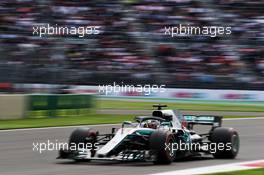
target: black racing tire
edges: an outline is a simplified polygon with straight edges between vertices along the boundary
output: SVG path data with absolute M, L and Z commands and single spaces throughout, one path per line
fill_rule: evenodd
M 234 159 L 237 155 L 239 151 L 240 142 L 238 132 L 232 128 L 226 128 L 221 127 L 214 129 L 211 134 L 211 141 L 212 143 L 216 143 L 217 148 L 215 153 L 213 153 L 214 158 L 223 159 Z M 219 143 L 222 143 L 226 146 L 224 147 L 226 148 L 222 149 L 219 150 L 217 145 L 219 145 Z M 229 144 L 229 148 L 225 145 Z
M 170 163 L 174 161 L 176 155 L 176 151 L 172 153 L 170 149 L 172 148 L 172 144 L 175 143 L 175 139 L 173 134 L 169 131 L 155 130 L 151 135 L 149 139 L 149 146 L 151 151 L 155 154 L 156 158 L 153 162 L 155 164 L 172 164 Z M 169 150 L 167 146 L 166 148 L 165 142 L 168 146 L 170 143 L 170 148 Z
M 79 148 L 82 148 L 82 146 L 88 144 L 86 143 L 90 143 L 92 144 L 96 143 L 97 139 L 98 132 L 92 129 L 83 127 L 84 128 L 78 128 L 72 132 L 72 133 L 69 139 L 69 145 L 71 146 L 72 144 L 79 145 Z M 90 160 L 75 159 L 75 161 L 79 162 L 88 161 Z M 94 156 L 95 152 L 96 151 L 91 150 L 92 156 Z
M 86 144 L 87 143 L 92 143 L 96 142 L 97 136 L 97 131 L 94 130 L 89 128 L 84 128 L 84 127 L 82 128 L 78 128 L 72 132 L 72 133 L 69 139 L 69 143 L 73 143 L 77 144 L 82 143 Z

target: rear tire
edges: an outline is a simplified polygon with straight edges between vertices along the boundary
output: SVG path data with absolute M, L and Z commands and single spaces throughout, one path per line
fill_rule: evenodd
M 170 149 L 172 148 L 172 144 L 175 143 L 174 135 L 171 132 L 167 131 L 163 131 L 155 130 L 150 137 L 149 142 L 150 150 L 154 153 L 156 154 L 156 159 L 154 162 L 154 164 L 169 164 L 174 161 L 176 155 L 176 151 L 172 153 Z M 171 145 L 169 146 L 170 150 L 166 145 Z
M 211 136 L 211 141 L 212 143 L 216 143 L 216 147 L 218 147 L 219 143 L 223 143 L 225 146 L 225 148 L 222 150 L 216 149 L 216 151 L 217 152 L 213 153 L 214 158 L 227 159 L 234 159 L 237 155 L 239 151 L 239 136 L 237 132 L 232 128 L 224 128 L 221 127 L 214 129 Z M 225 145 L 229 144 L 229 148 Z

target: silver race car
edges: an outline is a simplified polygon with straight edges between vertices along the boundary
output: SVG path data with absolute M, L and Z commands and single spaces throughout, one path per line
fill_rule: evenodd
M 69 139 L 69 147 L 66 149 L 60 149 L 58 159 L 72 159 L 76 161 L 105 160 L 132 161 L 151 161 L 157 164 L 169 164 L 175 160 L 195 156 L 213 155 L 216 158 L 226 158 L 231 159 L 237 156 L 239 149 L 239 134 L 232 128 L 225 128 L 221 127 L 223 117 L 206 115 L 206 116 L 183 115 L 177 110 L 162 109 L 166 107 L 166 105 L 152 105 L 157 109 L 153 111 L 151 116 L 139 116 L 135 118 L 135 122 L 127 121 L 123 122 L 120 128 L 112 128 L 110 134 L 100 134 L 96 130 L 84 127 L 76 129 L 71 135 Z M 201 134 L 196 133 L 193 129 L 193 125 L 210 125 L 210 129 L 207 133 Z

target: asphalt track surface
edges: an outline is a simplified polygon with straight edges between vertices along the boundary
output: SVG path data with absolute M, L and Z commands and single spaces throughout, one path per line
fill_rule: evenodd
M 187 160 L 180 162 L 175 162 L 170 165 L 154 165 L 150 162 L 144 163 L 135 163 L 103 162 L 98 161 L 85 163 L 75 163 L 70 160 L 56 160 L 57 151 L 47 151 L 41 154 L 37 151 L 33 151 L 33 142 L 47 142 L 47 140 L 63 142 L 67 142 L 69 134 L 77 127 L 40 129 L 26 130 L 0 131 L 0 175 L 49 175 L 53 174 L 60 175 L 119 175 L 123 174 L 128 175 L 135 175 L 159 173 L 169 171 L 200 167 L 221 164 L 239 162 L 252 160 L 263 159 L 264 155 L 263 147 L 264 143 L 264 119 L 249 119 L 247 120 L 225 120 L 223 123 L 224 126 L 236 128 L 240 135 L 241 143 L 240 152 L 236 160 L 218 160 L 211 157 Z M 107 125 L 95 127 L 102 133 L 110 132 L 112 126 Z

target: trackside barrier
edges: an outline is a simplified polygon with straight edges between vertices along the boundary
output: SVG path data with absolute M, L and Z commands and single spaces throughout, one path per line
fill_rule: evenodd
M 39 95 L 31 94 L 33 95 L 29 95 L 28 104 L 28 110 L 31 111 L 47 111 L 48 118 L 49 117 L 56 117 L 59 110 L 70 110 L 70 109 L 79 111 L 81 109 L 87 109 L 93 107 L 93 95 L 87 94 L 37 94 Z
M 93 93 L 100 97 L 107 97 L 114 98 L 118 97 L 131 98 L 143 98 L 147 99 L 150 98 L 155 99 L 184 100 L 210 101 L 222 101 L 253 102 L 264 102 L 264 91 L 258 90 L 233 90 L 211 89 L 196 89 L 174 88 L 166 88 L 165 86 L 164 92 L 153 90 L 146 89 L 147 93 L 140 90 L 131 92 L 131 89 L 133 90 L 133 88 L 123 88 L 125 89 L 119 91 L 120 88 L 114 88 L 112 83 L 99 86 L 69 86 L 67 91 L 72 94 L 89 94 Z M 60 85 L 48 84 L 14 84 L 14 88 L 18 91 L 26 91 L 43 93 L 46 92 L 51 92 L 58 88 Z M 108 87 L 108 92 L 106 92 L 106 87 Z
M 1 94 L 0 97 L 0 119 L 20 119 L 25 117 L 26 111 L 26 97 L 25 95 L 15 94 Z

